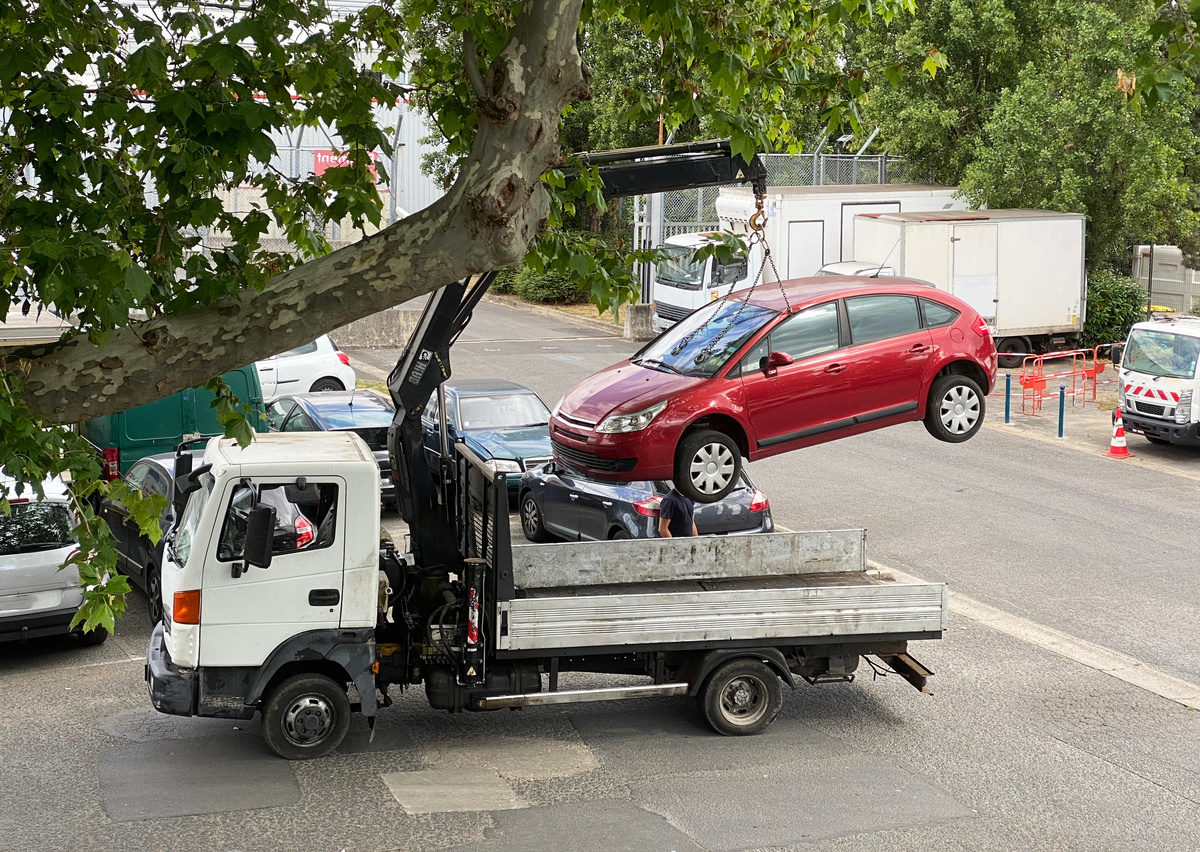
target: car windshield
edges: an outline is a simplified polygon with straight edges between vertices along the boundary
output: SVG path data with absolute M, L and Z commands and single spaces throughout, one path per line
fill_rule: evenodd
M 72 529 L 73 525 L 71 513 L 67 504 L 54 502 L 33 502 L 29 503 L 12 503 L 9 516 L 0 515 L 0 556 L 4 556 L 57 549 L 73 543 Z
M 657 263 L 657 277 L 662 280 L 686 284 L 699 284 L 702 279 L 704 268 L 704 261 L 696 259 L 696 250 L 691 248 L 668 246 L 662 246 L 669 255 Z
M 631 361 L 635 364 L 651 369 L 698 377 L 711 377 L 739 350 L 746 340 L 777 315 L 775 310 L 737 300 L 720 300 L 699 309 L 686 317 L 641 350 Z
M 186 565 L 199 521 L 211 495 L 215 481 L 211 474 L 205 473 L 200 478 L 200 489 L 191 494 L 185 507 L 178 526 L 178 531 L 175 536 L 173 557 L 180 568 Z
M 1134 329 L 1130 336 L 1123 360 L 1123 368 L 1155 376 L 1189 379 L 1194 378 L 1200 353 L 1200 338 L 1163 331 L 1144 329 Z
M 464 430 L 486 430 L 540 426 L 549 423 L 550 412 L 538 396 L 531 393 L 510 394 L 471 395 L 459 398 L 458 405 L 461 425 Z

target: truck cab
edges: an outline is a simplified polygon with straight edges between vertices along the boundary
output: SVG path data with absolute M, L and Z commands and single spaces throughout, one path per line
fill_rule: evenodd
M 1121 359 L 1118 401 L 1126 430 L 1145 436 L 1152 443 L 1200 444 L 1200 409 L 1193 405 L 1193 397 L 1200 386 L 1197 365 L 1200 354 L 1200 317 L 1170 316 L 1135 324 L 1131 329 Z
M 752 244 L 748 257 L 735 258 L 728 263 L 722 263 L 716 258 L 696 259 L 697 250 L 713 242 L 714 232 L 683 234 L 668 238 L 662 247 L 669 252 L 669 257 L 658 264 L 653 287 L 653 299 L 655 307 L 655 330 L 662 332 L 694 310 L 731 292 L 750 287 L 763 263 L 761 243 Z

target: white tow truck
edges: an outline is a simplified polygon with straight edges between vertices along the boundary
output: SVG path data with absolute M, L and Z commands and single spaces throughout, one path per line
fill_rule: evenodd
M 423 684 L 431 707 L 455 712 L 670 695 L 693 696 L 713 729 L 728 735 L 759 733 L 774 721 L 783 700 L 782 684 L 848 682 L 865 656 L 876 671 L 896 673 L 924 692 L 929 671 L 908 654 L 908 641 L 940 638 L 947 624 L 947 590 L 943 583 L 880 583 L 867 570 L 863 530 L 842 530 L 748 536 L 512 546 L 506 478 L 460 443 L 451 451 L 445 421 L 436 481 L 425 460 L 421 415 L 450 373 L 449 349 L 496 275 L 491 273 L 444 287 L 431 297 L 418 326 L 387 384 L 398 409 L 389 433 L 389 454 L 401 514 L 408 523 L 410 547 L 399 552 L 380 536 L 378 466 L 368 446 L 353 433 L 261 434 L 245 449 L 226 439 L 211 439 L 196 466 L 186 452 L 177 456 L 176 511 L 162 570 L 164 617 L 150 638 L 145 673 L 152 704 L 166 714 L 245 719 L 261 712 L 266 743 L 280 756 L 298 760 L 326 755 L 340 744 L 356 710 L 371 724 L 396 690 Z M 748 180 L 765 189 L 765 169 L 730 155 L 728 143 L 688 144 L 595 156 L 609 195 Z M 558 688 L 564 672 L 618 673 L 645 678 L 637 684 L 575 691 Z

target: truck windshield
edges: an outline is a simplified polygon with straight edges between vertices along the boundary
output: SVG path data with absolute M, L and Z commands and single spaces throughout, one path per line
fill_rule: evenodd
M 667 257 L 657 263 L 657 280 L 675 284 L 692 285 L 697 287 L 702 283 L 705 261 L 697 260 L 695 249 L 682 247 L 662 246 L 668 253 Z
M 721 300 L 709 304 L 691 313 L 645 347 L 631 359 L 632 363 L 651 369 L 705 378 L 715 375 L 741 347 L 747 339 L 778 314 L 772 309 L 735 300 Z
M 1123 368 L 1154 376 L 1188 379 L 1194 378 L 1200 353 L 1200 338 L 1164 331 L 1145 329 L 1135 329 L 1131 333 L 1123 360 Z
M 173 556 L 179 568 L 185 566 L 188 560 L 192 543 L 201 517 L 213 490 L 215 479 L 207 473 L 200 477 L 200 489 L 191 494 L 181 516 L 174 543 Z

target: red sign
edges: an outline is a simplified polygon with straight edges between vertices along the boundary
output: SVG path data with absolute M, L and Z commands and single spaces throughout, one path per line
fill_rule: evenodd
M 343 167 L 350 165 L 348 157 L 333 150 L 314 150 L 314 172 L 316 176 L 322 175 L 328 168 Z M 374 162 L 378 160 L 377 152 L 371 152 L 372 163 L 368 167 L 371 173 L 372 183 L 377 183 L 377 171 Z

